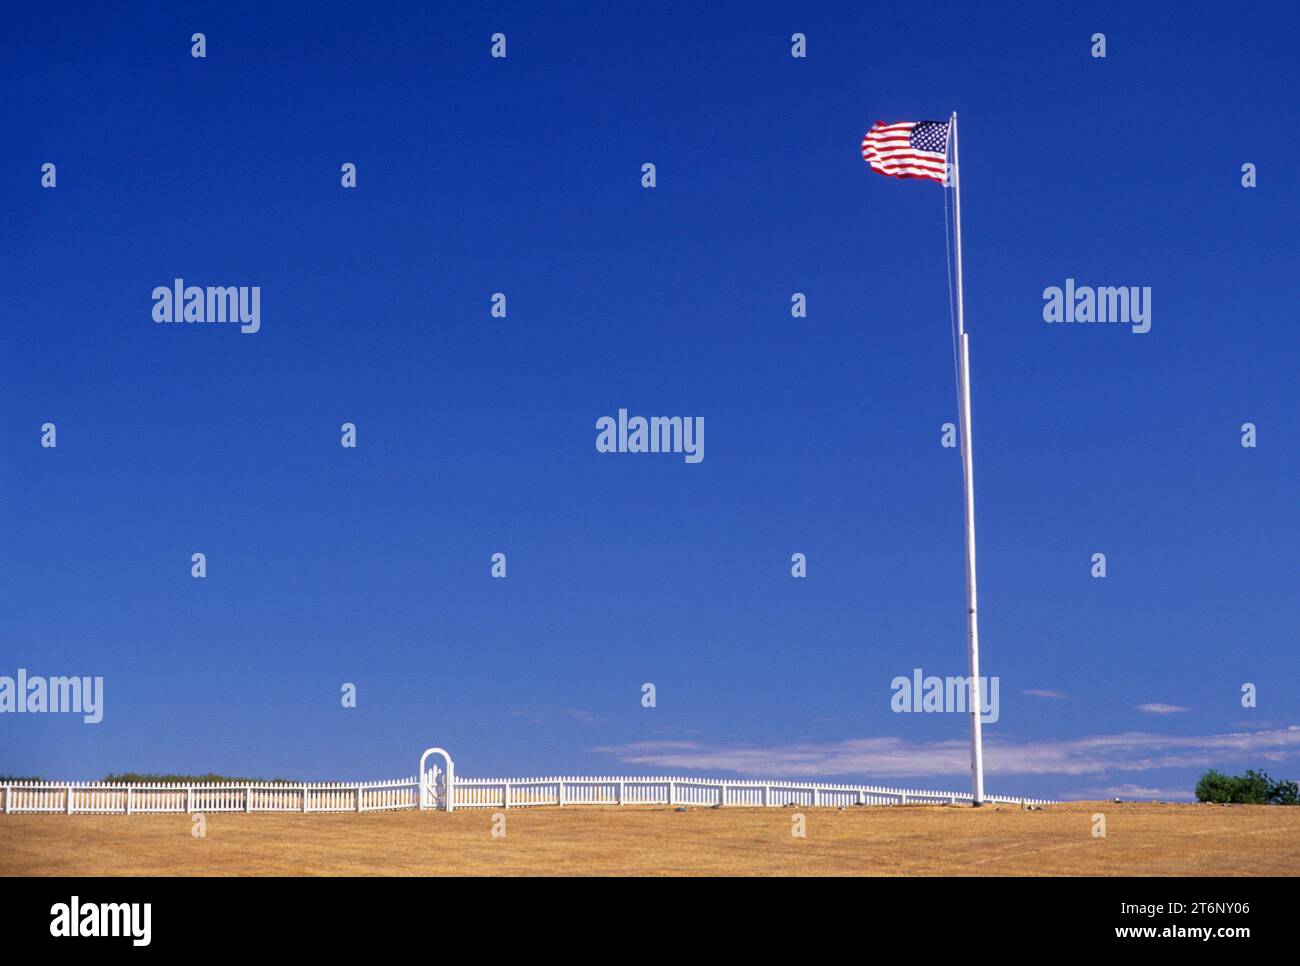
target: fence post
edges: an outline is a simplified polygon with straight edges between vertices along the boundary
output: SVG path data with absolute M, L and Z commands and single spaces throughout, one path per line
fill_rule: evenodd
M 668 782 L 668 806 L 675 806 L 675 783 L 671 778 Z
M 819 789 L 814 786 L 812 790 L 812 803 L 814 807 L 818 806 L 820 803 L 820 798 Z
M 252 789 L 251 784 L 246 786 L 245 811 L 247 813 L 251 813 L 252 797 Z
M 358 785 L 356 788 L 356 809 L 357 813 L 362 813 L 362 786 Z
M 623 781 L 618 781 L 617 804 L 621 806 L 624 804 L 625 790 L 625 785 Z
M 192 786 L 187 785 L 186 788 L 185 805 L 187 814 L 193 814 L 192 797 Z
M 763 794 L 762 803 L 765 807 L 770 805 L 770 798 L 771 786 L 765 784 L 763 788 Z
M 12 812 L 12 808 L 13 786 L 10 784 L 5 784 L 5 813 L 8 814 Z
M 564 791 L 564 779 L 562 778 L 557 781 L 557 795 L 558 805 L 562 808 L 565 802 Z
M 67 787 L 66 814 L 73 815 L 73 785 L 69 784 Z
M 725 783 L 719 783 L 719 798 L 718 803 L 720 808 L 726 804 L 725 797 Z
M 308 813 L 308 788 L 305 782 L 302 786 L 302 793 L 303 797 L 302 804 L 302 813 Z
M 126 787 L 125 804 L 125 810 L 128 815 L 132 814 L 132 789 L 129 783 Z

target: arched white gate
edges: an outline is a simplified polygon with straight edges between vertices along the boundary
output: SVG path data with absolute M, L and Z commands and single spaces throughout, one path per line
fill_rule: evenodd
M 419 767 L 419 806 L 420 810 L 431 809 L 441 809 L 447 812 L 454 811 L 454 763 L 448 752 L 439 747 L 433 747 L 426 750 L 421 757 Z M 436 765 L 426 768 L 428 760 L 433 754 L 442 757 L 445 766 L 440 775 Z

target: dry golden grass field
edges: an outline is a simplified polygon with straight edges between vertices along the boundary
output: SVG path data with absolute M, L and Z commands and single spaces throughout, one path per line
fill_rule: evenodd
M 1155 804 L 1071 803 L 1027 812 L 1011 805 L 984 808 L 924 806 L 805 809 L 806 838 L 791 836 L 793 809 L 567 808 L 511 809 L 506 815 L 505 837 L 492 837 L 493 811 L 371 813 L 362 815 L 208 814 L 205 838 L 194 837 L 186 815 L 85 816 L 0 814 L 0 875 L 774 875 L 1294 875 L 1300 873 L 1300 808 Z M 1092 815 L 1105 814 L 1106 837 L 1093 837 Z

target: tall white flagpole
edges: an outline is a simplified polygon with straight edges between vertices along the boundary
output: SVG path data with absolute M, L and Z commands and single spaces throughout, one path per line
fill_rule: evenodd
M 954 190 L 956 271 L 957 330 L 959 344 L 959 413 L 964 482 L 968 630 L 969 687 L 968 706 L 971 734 L 971 769 L 973 802 L 977 806 L 984 802 L 983 761 L 981 719 L 981 693 L 978 634 L 971 417 L 970 371 L 968 341 L 964 326 L 960 199 L 960 169 L 958 153 L 957 115 L 954 111 L 951 116 L 952 156 L 952 177 Z

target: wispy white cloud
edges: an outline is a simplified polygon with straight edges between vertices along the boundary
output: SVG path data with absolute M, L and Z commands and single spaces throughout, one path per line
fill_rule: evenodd
M 1101 787 L 1082 788 L 1070 793 L 1065 797 L 1075 799 L 1094 800 L 1120 798 L 1127 801 L 1135 800 L 1184 801 L 1194 800 L 1195 795 L 1186 788 L 1162 788 L 1131 784 L 1120 784 Z
M 1065 699 L 1067 696 L 1063 693 L 1055 690 L 1039 689 L 1022 690 L 1022 694 L 1027 696 L 1051 699 Z
M 581 723 L 590 723 L 599 720 L 598 716 L 593 712 L 581 709 L 563 708 L 536 708 L 532 709 L 516 710 L 509 713 L 513 716 L 530 718 L 532 723 L 539 724 L 556 717 L 566 717 Z
M 1162 703 L 1146 703 L 1135 706 L 1137 709 L 1146 713 L 1159 714 L 1172 714 L 1186 712 L 1192 710 L 1187 707 L 1180 706 Z
M 969 746 L 965 739 L 923 742 L 883 737 L 820 743 L 795 743 L 771 746 L 713 744 L 691 741 L 640 742 L 592 749 L 613 756 L 623 763 L 657 769 L 682 769 L 751 775 L 800 777 L 853 775 L 869 780 L 922 776 L 963 775 L 969 774 Z M 994 775 L 1105 775 L 1111 772 L 1137 772 L 1163 768 L 1201 768 L 1242 763 L 1280 762 L 1300 758 L 1300 726 L 1257 731 L 1194 736 L 1129 732 L 1061 740 L 1018 740 L 992 735 L 985 735 L 986 770 Z

